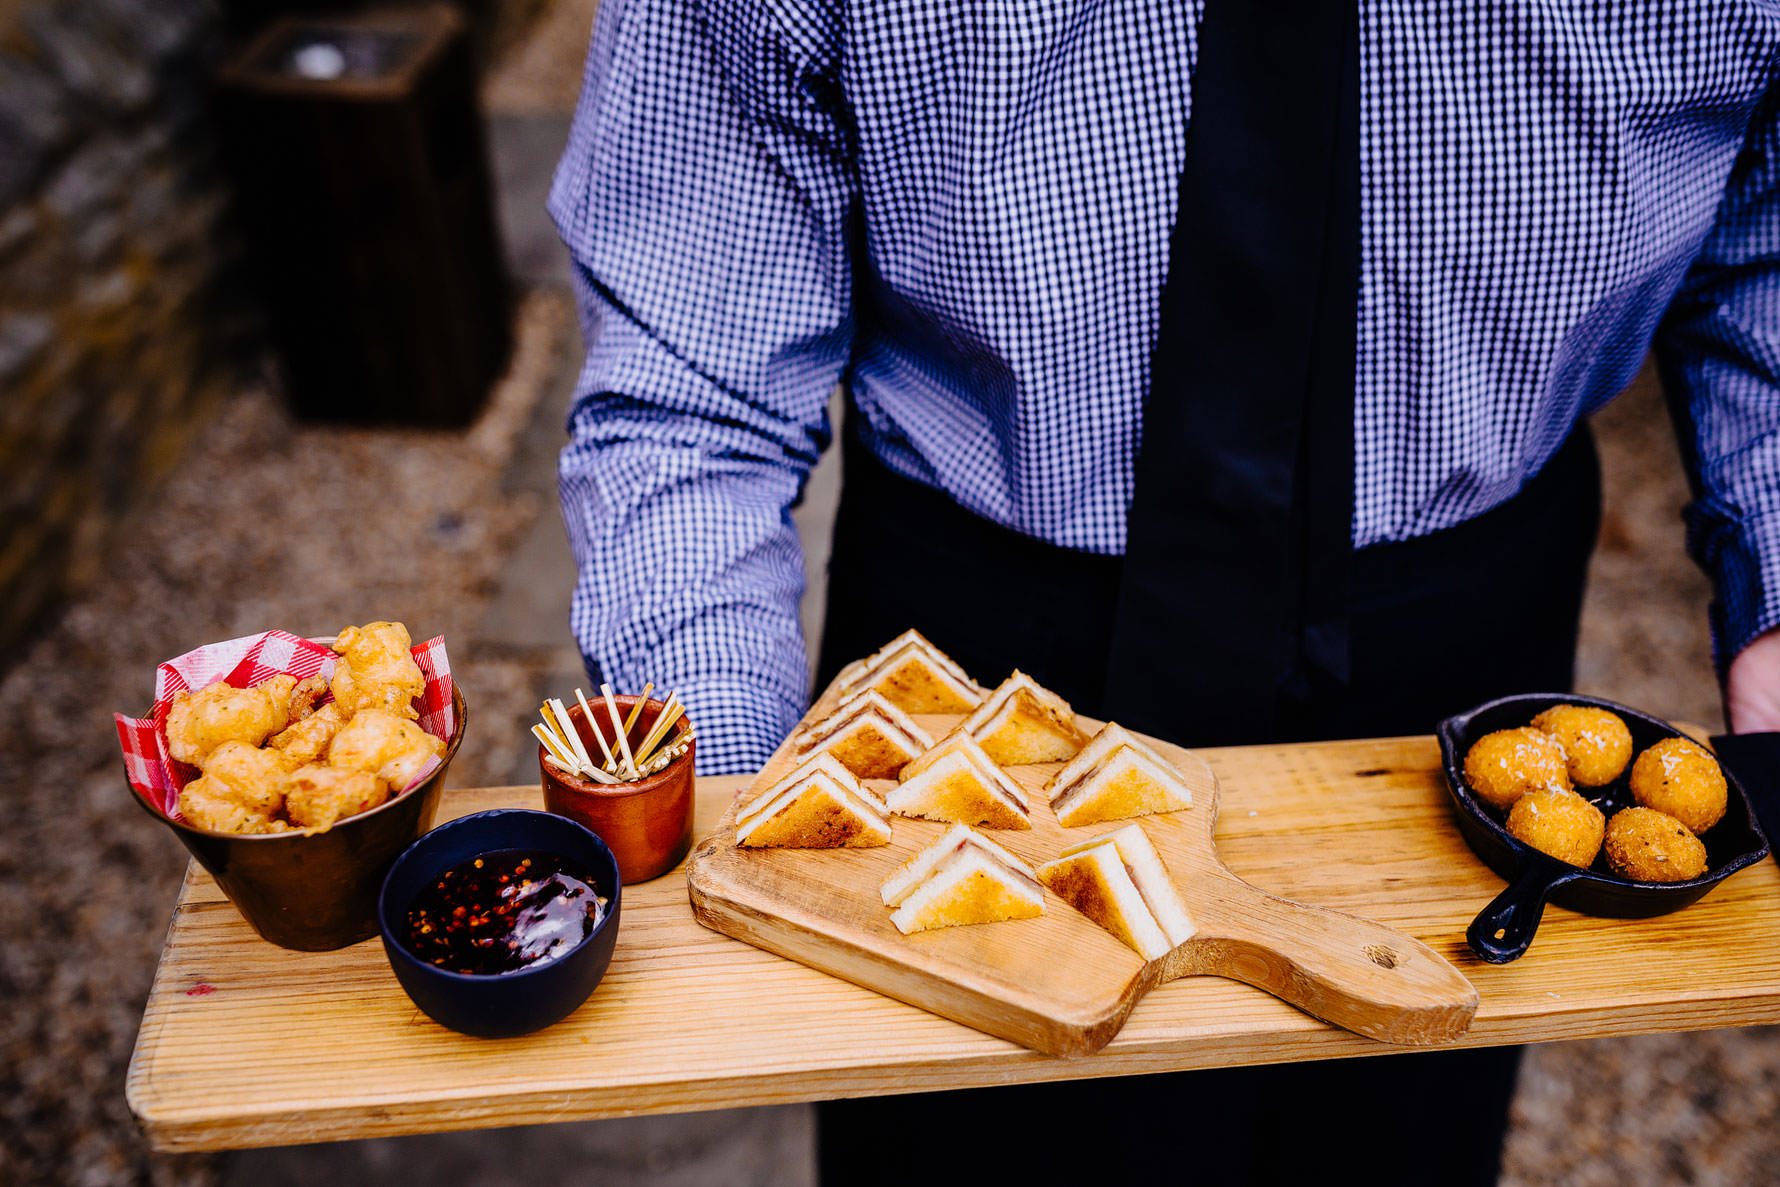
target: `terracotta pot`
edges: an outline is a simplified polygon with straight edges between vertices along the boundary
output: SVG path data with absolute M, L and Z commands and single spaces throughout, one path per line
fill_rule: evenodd
M 546 809 L 582 824 L 603 839 L 615 855 L 623 881 L 629 885 L 657 877 L 676 866 L 691 848 L 694 795 L 694 743 L 662 771 L 634 783 L 603 785 L 566 772 L 547 761 L 543 745 L 537 748 Z M 660 701 L 648 700 L 627 735 L 633 746 L 642 741 L 664 707 Z M 598 762 L 603 754 L 578 704 L 569 708 L 569 716 L 589 754 Z M 602 698 L 590 699 L 597 727 L 616 754 L 616 734 Z M 633 696 L 614 696 L 622 722 L 639 699 Z M 691 727 L 684 716 L 671 730 L 675 738 Z
M 129 797 L 174 833 L 259 935 L 279 947 L 316 952 L 340 948 L 378 934 L 378 896 L 383 878 L 397 857 L 432 826 L 446 770 L 465 731 L 467 715 L 460 687 L 454 683 L 453 694 L 457 727 L 437 769 L 421 784 L 367 812 L 340 821 L 327 830 L 315 833 L 233 834 L 205 830 L 163 815 L 132 790 Z

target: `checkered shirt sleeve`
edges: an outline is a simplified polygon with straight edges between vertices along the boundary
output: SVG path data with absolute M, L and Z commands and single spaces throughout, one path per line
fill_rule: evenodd
M 591 676 L 633 691 L 648 680 L 679 693 L 699 733 L 699 769 L 709 774 L 757 769 L 799 717 L 807 696 L 807 664 L 798 611 L 803 585 L 801 550 L 788 511 L 830 435 L 825 410 L 851 346 L 851 279 L 846 237 L 851 198 L 846 129 L 818 98 L 834 86 L 833 40 L 817 9 L 788 20 L 779 6 L 740 0 L 693 6 L 662 0 L 609 0 L 600 7 L 571 142 L 556 175 L 549 205 L 573 257 L 589 350 L 559 467 L 559 486 L 578 572 L 571 621 Z
M 789 730 L 804 702 L 800 559 L 787 512 L 829 434 L 822 407 L 844 375 L 864 447 L 889 469 L 944 492 L 976 515 L 1050 543 L 1095 554 L 1121 554 L 1191 102 L 1201 0 L 1074 0 L 1002 7 L 870 0 L 603 0 L 580 105 L 550 204 L 574 261 L 590 350 L 561 463 L 562 502 L 580 569 L 572 621 L 590 670 L 631 688 L 647 679 L 680 688 L 700 728 L 703 770 L 750 769 Z M 1776 193 L 1774 86 L 1780 57 L 1780 0 L 1681 0 L 1657 5 L 1361 0 L 1361 279 L 1357 303 L 1353 544 L 1362 549 L 1446 529 L 1510 499 L 1585 419 L 1628 384 L 1653 345 L 1689 418 L 1699 496 L 1689 513 L 1691 546 L 1718 586 L 1715 627 L 1720 662 L 1780 620 L 1780 205 Z
M 1780 84 L 1775 84 L 1757 111 L 1713 226 L 1665 322 L 1657 343 L 1666 385 L 1688 429 L 1682 444 L 1696 483 L 1696 498 L 1686 511 L 1690 552 L 1713 578 L 1718 597 L 1711 609 L 1715 648 L 1722 666 L 1758 634 L 1780 626 Z

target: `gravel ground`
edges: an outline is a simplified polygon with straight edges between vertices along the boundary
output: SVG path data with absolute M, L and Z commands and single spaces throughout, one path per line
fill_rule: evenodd
M 522 307 L 516 362 L 476 427 L 464 434 L 295 427 L 265 392 L 248 392 L 225 407 L 196 444 L 184 469 L 144 510 L 101 587 L 70 604 L 61 618 L 0 681 L 0 782 L 9 797 L 9 827 L 0 832 L 0 996 L 10 1005 L 0 1013 L 0 1184 L 208 1183 L 213 1160 L 151 1156 L 138 1137 L 123 1098 L 123 1077 L 186 857 L 174 839 L 126 801 L 111 713 L 148 707 L 155 663 L 202 643 L 278 626 L 312 636 L 374 618 L 400 618 L 421 634 L 445 633 L 476 724 L 453 763 L 453 783 L 476 786 L 511 759 L 488 748 L 517 733 L 498 724 L 503 712 L 523 717 L 529 693 L 511 662 L 480 663 L 470 631 L 514 540 L 542 509 L 536 495 L 504 492 L 501 478 L 542 383 L 573 331 L 572 310 L 560 296 L 535 296 Z

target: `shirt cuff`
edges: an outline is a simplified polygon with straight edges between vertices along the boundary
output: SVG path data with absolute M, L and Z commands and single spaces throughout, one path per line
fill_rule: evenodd
M 1722 505 L 1707 498 L 1687 508 L 1689 549 L 1714 582 L 1717 596 L 1710 609 L 1714 656 L 1721 679 L 1736 655 L 1760 634 L 1780 626 L 1780 514 L 1760 513 L 1736 517 L 1726 512 Z

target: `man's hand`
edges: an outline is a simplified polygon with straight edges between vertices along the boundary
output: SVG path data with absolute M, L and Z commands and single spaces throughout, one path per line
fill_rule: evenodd
M 1780 731 L 1780 629 L 1775 629 L 1757 637 L 1736 656 L 1728 670 L 1725 694 L 1726 711 L 1732 733 L 1747 733 Z

